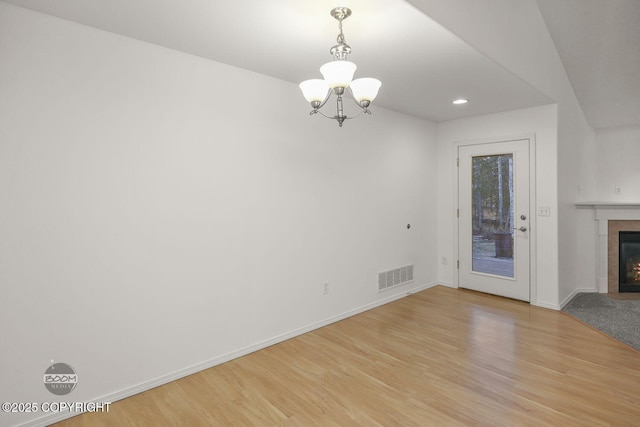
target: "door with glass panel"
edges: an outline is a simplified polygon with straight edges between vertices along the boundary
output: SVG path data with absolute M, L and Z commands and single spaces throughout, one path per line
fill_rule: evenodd
M 530 190 L 529 139 L 462 146 L 458 147 L 458 238 L 459 262 L 458 283 L 460 287 L 526 301 L 530 301 L 530 253 L 529 204 Z

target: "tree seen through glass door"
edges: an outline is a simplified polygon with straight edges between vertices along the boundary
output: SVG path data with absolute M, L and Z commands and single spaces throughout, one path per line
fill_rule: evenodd
M 472 157 L 472 240 L 472 271 L 477 272 L 509 277 L 514 277 L 513 242 L 514 207 L 513 172 L 513 153 L 497 155 Z

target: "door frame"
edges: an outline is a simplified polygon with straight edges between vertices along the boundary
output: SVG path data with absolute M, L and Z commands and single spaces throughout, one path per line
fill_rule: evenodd
M 537 300 L 537 219 L 536 188 L 537 184 L 536 177 L 536 148 L 535 133 L 530 133 L 526 134 L 501 137 L 493 137 L 469 140 L 455 141 L 452 145 L 453 193 L 451 218 L 453 218 L 453 253 L 456 262 L 452 263 L 454 272 L 453 276 L 455 288 L 459 288 L 459 268 L 457 267 L 459 258 L 459 220 L 458 216 L 459 202 L 459 176 L 458 157 L 459 147 L 466 146 L 515 141 L 525 139 L 529 140 L 529 198 L 530 214 L 529 229 L 530 247 L 529 262 L 530 304 L 534 304 Z

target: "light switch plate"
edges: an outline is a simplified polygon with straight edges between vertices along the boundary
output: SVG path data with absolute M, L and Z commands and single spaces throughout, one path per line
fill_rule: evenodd
M 548 206 L 538 206 L 538 216 L 550 216 L 550 207 Z

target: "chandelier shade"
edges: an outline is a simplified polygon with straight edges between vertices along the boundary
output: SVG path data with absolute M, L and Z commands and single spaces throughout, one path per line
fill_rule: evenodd
M 300 83 L 299 86 L 302 91 L 305 98 L 309 103 L 319 102 L 321 103 L 327 98 L 329 87 L 326 81 L 322 79 L 310 79 Z
M 351 10 L 345 7 L 336 7 L 329 12 L 339 23 L 339 33 L 336 44 L 329 50 L 333 57 L 333 61 L 324 64 L 319 68 L 324 79 L 312 79 L 303 81 L 299 85 L 304 97 L 310 104 L 313 109 L 309 114 L 313 115 L 318 113 L 325 117 L 336 120 L 341 128 L 344 121 L 358 116 L 363 113 L 371 114 L 368 108 L 371 103 L 376 97 L 381 86 L 380 80 L 373 78 L 361 78 L 353 80 L 354 75 L 357 68 L 356 64 L 347 60 L 347 56 L 351 53 L 351 47 L 346 43 L 342 28 L 342 21 L 351 15 Z M 343 104 L 343 96 L 347 87 L 351 92 L 356 104 L 361 110 L 356 116 L 349 117 L 344 113 Z M 336 114 L 332 116 L 325 114 L 319 110 L 328 102 L 333 92 L 336 97 Z
M 352 80 L 357 67 L 355 63 L 344 60 L 337 60 L 324 64 L 320 69 L 320 71 L 329 88 L 334 89 L 338 87 L 344 88 L 348 87 Z
M 350 88 L 354 97 L 356 101 L 360 102 L 365 101 L 372 102 L 376 97 L 381 86 L 380 80 L 373 78 L 362 78 L 354 80 L 350 83 Z

